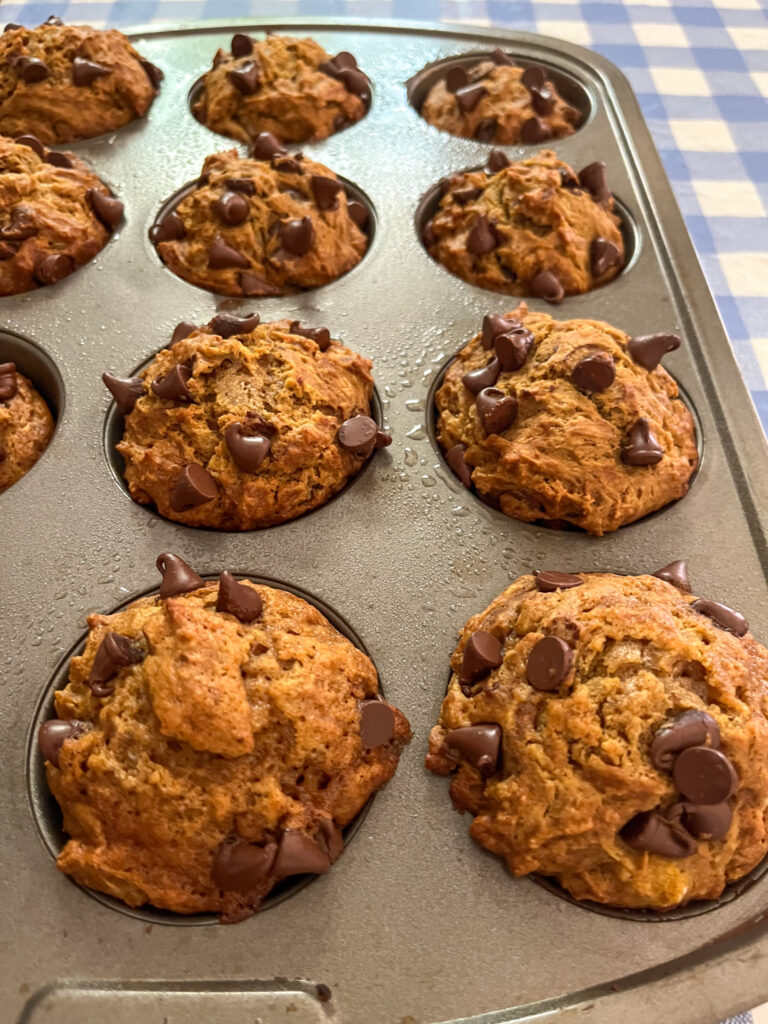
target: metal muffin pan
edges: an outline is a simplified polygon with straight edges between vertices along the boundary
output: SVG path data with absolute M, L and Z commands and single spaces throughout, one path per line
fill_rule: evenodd
M 428 732 L 437 717 L 457 630 L 518 575 L 536 568 L 641 572 L 687 557 L 696 593 L 736 606 L 747 615 L 756 636 L 768 641 L 765 442 L 662 168 L 629 86 L 613 65 L 587 50 L 528 34 L 458 28 L 287 19 L 136 32 L 136 45 L 167 74 L 148 119 L 75 147 L 126 202 L 126 222 L 94 261 L 56 286 L 2 300 L 3 328 L 40 346 L 60 373 L 58 430 L 38 466 L 0 498 L 3 543 L 1 647 L 5 669 L 1 711 L 4 929 L 0 1022 L 144 1022 L 410 1024 L 549 1020 L 633 1024 L 706 1024 L 768 997 L 768 880 L 759 881 L 733 901 L 699 917 L 650 924 L 594 914 L 553 896 L 529 879 L 511 880 L 501 861 L 480 849 L 468 837 L 468 819 L 452 812 L 445 782 L 422 768 Z M 234 927 L 170 927 L 105 906 L 56 871 L 34 820 L 35 773 L 26 771 L 36 722 L 65 655 L 82 636 L 86 613 L 114 609 L 158 584 L 155 558 L 173 550 L 204 575 L 228 568 L 304 588 L 344 618 L 369 649 L 388 696 L 410 717 L 415 738 L 334 870 L 270 910 Z M 485 312 L 505 312 L 517 303 L 454 278 L 426 254 L 413 224 L 420 200 L 444 174 L 483 163 L 490 146 L 449 136 L 425 124 L 408 100 L 406 82 L 436 59 L 499 47 L 525 60 L 542 62 L 580 83 L 592 112 L 577 133 L 553 146 L 576 170 L 598 157 L 607 161 L 609 183 L 637 228 L 633 266 L 604 288 L 553 307 L 530 301 L 555 316 L 605 319 L 632 334 L 676 330 L 685 344 L 665 360 L 699 415 L 707 455 L 688 497 L 658 514 L 601 539 L 518 523 L 481 504 L 445 470 L 428 432 L 427 395 L 438 371 L 478 328 Z M 103 452 L 108 396 L 100 381 L 101 371 L 126 372 L 166 344 L 177 321 L 207 322 L 218 310 L 252 310 L 266 320 L 287 317 L 322 326 L 372 360 L 385 423 L 395 439 L 337 499 L 302 519 L 263 531 L 240 534 L 189 529 L 148 514 L 122 491 Z M 377 213 L 375 241 L 359 266 L 335 283 L 299 295 L 261 300 L 224 300 L 176 278 L 161 267 L 146 233 L 164 199 L 198 174 L 205 154 L 234 145 L 196 122 L 186 106 L 189 89 L 234 30 L 309 33 L 330 51 L 351 50 L 374 83 L 372 107 L 363 120 L 324 142 L 300 147 L 364 190 Z M 513 158 L 537 147 L 506 147 Z

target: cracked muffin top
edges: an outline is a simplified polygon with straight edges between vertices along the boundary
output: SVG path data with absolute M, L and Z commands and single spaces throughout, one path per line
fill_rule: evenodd
M 370 84 L 351 53 L 341 52 L 332 58 L 316 41 L 269 34 L 258 42 L 241 32 L 232 37 L 230 52 L 220 49 L 215 56 L 212 69 L 203 76 L 201 93 L 193 105 L 194 115 L 212 131 L 248 143 L 264 132 L 270 132 L 283 142 L 296 143 L 321 140 L 363 118 L 370 100 Z
M 380 698 L 376 669 L 368 657 L 336 630 L 312 604 L 286 591 L 237 580 L 228 572 L 207 583 L 176 555 L 162 554 L 157 563 L 164 578 L 158 595 L 142 598 L 112 615 L 91 615 L 84 652 L 72 659 L 68 685 L 55 693 L 56 718 L 43 723 L 38 736 L 50 787 L 61 807 L 67 838 L 57 866 L 79 883 L 138 906 L 146 903 L 178 913 L 217 912 L 230 923 L 251 915 L 277 883 L 300 874 L 324 874 L 343 852 L 343 830 L 393 773 L 410 732 L 406 716 Z
M 695 900 L 718 898 L 727 884 L 741 878 L 762 860 L 768 848 L 768 652 L 751 635 L 743 615 L 715 601 L 692 597 L 684 562 L 675 562 L 651 576 L 547 572 L 520 577 L 464 627 L 451 660 L 452 676 L 437 726 L 432 730 L 427 767 L 451 778 L 451 798 L 458 809 L 473 814 L 470 833 L 480 845 L 503 857 L 514 876 L 534 873 L 555 878 L 573 897 L 623 907 L 667 909 Z
M 65 25 L 53 15 L 42 25 L 32 30 L 11 23 L 0 37 L 0 133 L 14 137 L 26 133 L 33 134 L 46 145 L 72 142 L 109 132 L 145 115 L 158 92 L 163 75 L 159 68 L 142 58 L 122 33 L 116 30 L 99 30 L 86 26 Z
M 0 495 L 28 472 L 40 457 L 50 442 L 54 429 L 54 422 L 47 404 L 28 378 L 19 372 L 14 362 L 1 362 L 0 367 Z

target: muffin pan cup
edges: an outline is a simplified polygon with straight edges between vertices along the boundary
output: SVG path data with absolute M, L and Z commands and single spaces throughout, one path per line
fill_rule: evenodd
M 3 328 L 38 345 L 58 369 L 65 401 L 51 448 L 29 474 L 0 497 L 2 548 L 0 735 L 2 750 L 0 814 L 4 823 L 2 1020 L 27 1024 L 147 1020 L 321 1024 L 548 1021 L 703 1024 L 768 998 L 768 880 L 763 878 L 709 913 L 650 922 L 600 915 L 556 897 L 530 879 L 511 879 L 502 861 L 477 847 L 468 836 L 469 819 L 452 811 L 446 782 L 423 769 L 429 728 L 436 722 L 457 631 L 518 575 L 535 569 L 653 571 L 676 558 L 687 558 L 695 593 L 741 609 L 757 638 L 767 642 L 768 478 L 765 442 L 661 165 L 627 82 L 598 54 L 527 33 L 424 26 L 285 19 L 137 31 L 135 45 L 167 74 L 149 117 L 109 136 L 73 145 L 126 202 L 126 221 L 94 261 L 58 285 L 2 300 Z M 96 901 L 56 870 L 33 812 L 35 724 L 65 655 L 81 637 L 88 612 L 111 610 L 159 583 L 154 559 L 173 550 L 204 576 L 226 568 L 299 586 L 338 611 L 368 647 L 388 698 L 409 716 L 415 735 L 392 782 L 376 797 L 348 849 L 331 871 L 277 906 L 237 926 L 174 928 Z M 706 456 L 688 497 L 653 516 L 602 538 L 520 524 L 483 505 L 448 473 L 429 436 L 428 393 L 443 364 L 479 329 L 484 313 L 508 311 L 517 301 L 473 287 L 447 273 L 425 253 L 413 223 L 420 200 L 446 173 L 484 163 L 489 145 L 446 135 L 425 123 L 408 100 L 406 82 L 438 59 L 497 47 L 560 70 L 584 89 L 592 113 L 580 130 L 552 147 L 577 170 L 599 156 L 634 228 L 636 245 L 631 266 L 610 284 L 552 307 L 536 299 L 528 304 L 557 316 L 604 319 L 633 335 L 675 330 L 684 345 L 664 360 L 698 413 Z M 104 416 L 111 399 L 99 380 L 103 369 L 125 374 L 166 343 L 179 320 L 204 324 L 217 312 L 254 310 L 265 320 L 287 317 L 320 327 L 372 360 L 385 424 L 395 439 L 338 498 L 310 515 L 258 534 L 192 530 L 148 514 L 122 492 L 103 453 Z M 197 123 L 187 109 L 188 90 L 234 31 L 270 29 L 314 36 L 330 52 L 353 51 L 375 85 L 371 110 L 361 122 L 321 143 L 299 147 L 363 189 L 376 211 L 376 241 L 355 271 L 320 289 L 281 298 L 232 300 L 205 292 L 164 271 L 146 234 L 163 200 L 196 176 L 206 154 L 232 146 Z M 541 147 L 505 147 L 513 159 Z

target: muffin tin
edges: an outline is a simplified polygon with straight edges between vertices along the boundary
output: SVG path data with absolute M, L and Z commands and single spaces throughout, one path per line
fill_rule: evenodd
M 58 427 L 48 451 L 26 477 L 0 497 L 3 532 L 2 818 L 5 824 L 3 907 L 6 924 L 1 1019 L 29 1023 L 161 1021 L 425 1024 L 478 1018 L 484 1024 L 531 1020 L 689 1024 L 713 1021 L 768 997 L 768 881 L 763 879 L 709 914 L 657 922 L 624 920 L 560 900 L 530 879 L 512 880 L 501 862 L 472 844 L 465 819 L 451 810 L 446 783 L 422 768 L 428 733 L 437 716 L 457 630 L 516 576 L 536 568 L 641 572 L 687 558 L 695 591 L 743 610 L 757 638 L 768 641 L 765 442 L 655 150 L 626 80 L 608 61 L 575 46 L 524 33 L 287 19 L 136 32 L 135 45 L 167 74 L 148 119 L 74 147 L 126 203 L 126 221 L 91 263 L 57 285 L 3 300 L 0 360 L 15 359 L 57 407 Z M 88 894 L 54 869 L 55 817 L 41 783 L 34 733 L 91 611 L 110 611 L 159 584 L 154 558 L 173 550 L 204 576 L 224 569 L 305 589 L 351 624 L 378 668 L 387 697 L 409 715 L 415 735 L 391 784 L 377 796 L 335 870 L 237 927 L 204 927 L 149 910 L 131 911 Z M 665 359 L 698 415 L 706 455 L 689 496 L 656 515 L 601 539 L 511 521 L 480 502 L 447 472 L 429 430 L 428 394 L 440 369 L 480 326 L 484 313 L 513 309 L 516 300 L 480 290 L 452 276 L 426 254 L 413 221 L 422 198 L 444 174 L 483 163 L 490 146 L 441 133 L 424 122 L 409 101 L 407 82 L 435 60 L 499 47 L 524 61 L 541 62 L 578 85 L 590 109 L 581 129 L 552 148 L 576 169 L 600 157 L 634 236 L 634 259 L 613 283 L 553 308 L 536 299 L 529 304 L 559 317 L 603 318 L 632 334 L 676 330 L 685 344 Z M 118 483 L 103 444 L 110 409 L 101 371 L 125 375 L 167 342 L 177 321 L 207 322 L 218 311 L 253 311 L 265 320 L 290 317 L 330 332 L 372 360 L 383 416 L 395 440 L 331 503 L 295 521 L 255 533 L 221 533 L 174 525 L 132 502 Z M 196 175 L 206 154 L 235 145 L 197 123 L 187 105 L 189 89 L 234 31 L 310 33 L 330 52 L 352 51 L 375 85 L 366 118 L 324 142 L 300 147 L 364 191 L 375 209 L 376 235 L 363 262 L 335 283 L 297 295 L 257 300 L 223 299 L 186 283 L 161 266 L 147 233 L 164 199 Z M 538 147 L 505 147 L 512 159 Z

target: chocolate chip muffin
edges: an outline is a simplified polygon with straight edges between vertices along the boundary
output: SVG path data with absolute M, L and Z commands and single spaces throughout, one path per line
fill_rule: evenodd
M 36 137 L 28 135 L 15 140 L 0 137 L 0 295 L 5 296 L 56 283 L 93 258 L 104 246 L 123 217 L 123 205 L 85 164 L 72 154 L 47 150 Z
M 376 671 L 370 659 L 338 632 L 314 606 L 288 592 L 237 580 L 228 572 L 207 583 L 174 554 L 163 554 L 157 560 L 163 579 L 159 595 L 142 598 L 113 615 L 91 615 L 84 653 L 72 659 L 68 685 L 55 693 L 56 718 L 43 723 L 38 736 L 50 787 L 61 807 L 68 839 L 58 858 L 58 867 L 80 883 L 136 906 L 147 903 L 178 913 L 217 912 L 230 923 L 251 915 L 276 883 L 298 875 L 326 873 L 344 850 L 343 829 L 392 775 L 410 731 L 404 714 L 381 699 Z
M 27 377 L 18 372 L 13 362 L 2 362 L 0 366 L 0 495 L 28 472 L 40 457 L 50 442 L 54 429 L 53 417 L 46 403 Z
M 243 158 L 235 149 L 207 157 L 198 184 L 149 231 L 163 262 L 177 275 L 200 287 L 229 296 L 266 296 L 290 294 L 327 284 L 346 273 L 361 260 L 367 248 L 368 211 L 360 202 L 348 199 L 343 183 L 326 167 L 300 155 L 289 156 L 271 134 L 258 138 L 251 158 Z
M 577 175 L 549 149 L 528 159 L 511 163 L 501 150 L 492 150 L 486 168 L 455 174 L 441 182 L 442 193 L 437 211 L 425 226 L 422 239 L 431 256 L 455 275 L 479 287 L 511 295 L 532 296 L 557 304 L 566 296 L 586 292 L 612 281 L 624 266 L 625 250 L 613 198 L 607 187 L 604 162 L 591 163 Z
M 521 143 L 534 144 L 572 134 L 580 120 L 580 113 L 562 99 L 543 67 L 534 64 L 521 68 L 501 49 L 496 49 L 491 55 L 468 68 L 454 64 L 446 69 L 446 74 L 432 86 L 420 109 L 421 116 L 432 125 L 455 136 L 506 145 Z
M 427 766 L 440 775 L 452 775 L 451 796 L 456 807 L 475 816 L 469 833 L 481 845 L 504 858 L 514 876 L 535 873 L 555 878 L 574 897 L 622 907 L 668 909 L 694 900 L 718 898 L 727 884 L 741 878 L 762 860 L 768 848 L 768 652 L 750 635 L 743 615 L 715 601 L 692 597 L 684 564 L 677 561 L 652 576 L 543 572 L 519 578 L 465 626 L 451 660 L 452 676 L 437 726 L 432 730 Z
M 504 316 L 488 314 L 479 333 L 457 354 L 436 394 L 437 436 L 452 471 L 466 487 L 474 487 L 479 497 L 507 515 L 525 522 L 543 521 L 558 527 L 570 524 L 598 536 L 632 522 L 684 496 L 699 462 L 693 419 L 673 379 L 659 363 L 664 354 L 680 346 L 680 338 L 669 333 L 631 337 L 605 323 L 581 319 L 560 321 L 522 305 Z
M 142 58 L 122 33 L 116 30 L 99 30 L 86 26 L 65 25 L 53 15 L 39 28 L 29 29 L 13 24 L 7 25 L 0 39 L 0 132 L 11 137 L 31 132 L 46 145 L 71 142 L 110 132 L 146 114 L 157 93 L 163 75 L 159 68 Z
M 324 504 L 354 476 L 376 449 L 392 442 L 370 415 L 373 390 L 370 361 L 331 339 L 328 328 L 304 326 L 290 319 L 260 325 L 258 314 L 241 318 L 221 313 L 202 329 L 186 322 L 177 326 L 171 346 L 159 352 L 140 377 L 124 379 L 105 374 L 104 380 L 125 416 L 123 438 L 116 448 L 125 460 L 125 478 L 133 499 L 143 504 L 153 503 L 163 517 L 189 525 L 231 530 L 250 530 L 287 521 Z
M 215 57 L 212 70 L 203 76 L 201 92 L 193 105 L 194 115 L 212 131 L 248 143 L 262 132 L 272 133 L 281 141 L 298 143 L 323 139 L 363 118 L 370 100 L 370 84 L 351 53 L 342 52 L 332 59 L 315 40 L 272 35 L 256 42 L 246 34 L 238 33 L 232 37 L 230 53 L 220 48 Z

